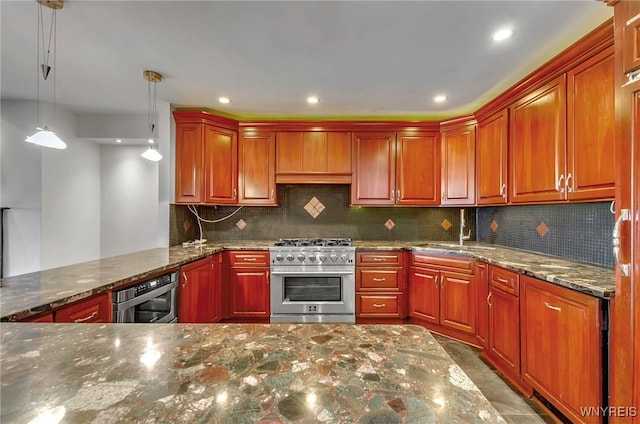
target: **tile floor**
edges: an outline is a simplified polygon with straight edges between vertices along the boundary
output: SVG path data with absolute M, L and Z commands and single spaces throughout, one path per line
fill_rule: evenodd
M 533 402 L 522 395 L 508 384 L 500 375 L 479 357 L 480 350 L 459 342 L 434 334 L 436 339 L 476 385 L 490 402 L 508 423 L 516 424 L 555 423 L 552 419 L 540 408 Z

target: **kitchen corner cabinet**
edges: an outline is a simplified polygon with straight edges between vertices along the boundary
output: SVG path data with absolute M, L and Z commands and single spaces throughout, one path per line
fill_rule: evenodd
M 319 184 L 328 183 L 351 184 L 352 177 L 351 132 L 312 132 L 277 132 L 276 137 L 276 183 L 314 183 Z
M 409 314 L 410 318 L 416 319 L 430 329 L 472 344 L 477 344 L 476 336 L 477 316 L 477 292 L 475 279 L 473 273 L 473 260 L 466 258 L 455 258 L 448 256 L 427 255 L 413 252 L 409 272 Z
M 478 122 L 478 126 L 476 146 L 476 193 L 478 205 L 499 205 L 508 203 L 508 190 L 507 183 L 508 179 L 507 168 L 508 158 L 507 154 L 508 126 L 508 111 L 506 109 Z
M 402 205 L 424 206 L 429 205 L 438 205 L 440 201 L 439 191 L 440 183 L 440 145 L 437 133 L 421 132 L 377 132 L 375 133 L 353 133 L 353 171 L 351 195 L 351 204 L 356 205 L 383 206 Z
M 442 190 L 441 205 L 475 205 L 475 155 L 476 129 L 475 124 L 466 124 L 456 125 L 445 129 L 441 132 L 442 154 L 441 162 L 442 178 L 441 184 Z
M 277 206 L 275 175 L 276 157 L 276 151 L 275 132 L 245 131 L 240 138 L 238 156 L 239 167 L 238 178 L 239 203 L 243 205 L 264 206 Z
M 270 282 L 269 251 L 228 251 L 229 272 L 228 295 L 224 297 L 229 300 L 228 309 L 229 319 L 257 319 L 268 320 L 270 316 Z
M 101 294 L 97 295 L 72 303 L 54 311 L 53 316 L 53 321 L 60 323 L 112 323 L 112 313 L 111 292 Z
M 370 251 L 370 252 L 356 252 L 356 319 L 360 322 L 368 322 L 377 321 L 382 322 L 397 321 L 402 322 L 406 315 L 405 296 L 406 283 L 404 263 L 404 251 Z
M 580 413 L 580 407 L 602 407 L 602 381 L 603 371 L 601 349 L 602 338 L 601 333 L 600 299 L 557 286 L 526 276 L 521 276 L 520 280 L 522 287 L 520 299 L 521 311 L 522 353 L 521 374 L 524 380 L 530 384 L 574 423 L 599 423 L 601 418 L 596 416 L 588 417 Z
M 181 267 L 178 294 L 177 316 L 180 323 L 208 323 L 220 321 L 221 316 L 221 300 L 219 272 L 220 272 L 220 253 L 216 255 L 186 264 Z

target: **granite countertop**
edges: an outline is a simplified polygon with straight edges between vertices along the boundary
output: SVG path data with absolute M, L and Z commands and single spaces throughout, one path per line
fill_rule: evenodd
M 260 241 L 222 241 L 210 242 L 202 246 L 159 248 L 6 278 L 0 281 L 0 321 L 16 321 L 97 294 L 164 272 L 176 269 L 181 265 L 224 250 L 265 250 L 274 244 L 272 240 Z M 464 255 L 507 268 L 556 284 L 598 297 L 605 298 L 612 297 L 615 290 L 615 274 L 613 270 L 592 265 L 588 265 L 544 255 L 478 243 L 465 244 L 495 247 L 491 250 L 473 251 L 439 247 L 437 242 L 413 241 L 353 241 L 357 250 L 389 250 L 406 249 L 434 254 Z
M 1 323 L 0 372 L 2 376 L 0 419 L 1 423 L 25 423 L 48 417 L 44 422 L 79 423 L 132 422 L 215 423 L 386 423 L 414 422 L 465 423 L 505 423 L 503 419 L 470 379 L 426 330 L 414 325 L 274 324 L 193 325 L 181 324 L 57 324 Z

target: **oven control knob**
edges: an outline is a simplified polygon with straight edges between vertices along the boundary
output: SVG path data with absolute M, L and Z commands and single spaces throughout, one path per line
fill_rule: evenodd
M 305 255 L 301 253 L 302 254 L 300 254 L 297 256 L 298 260 L 302 262 L 303 261 L 305 260 Z
M 329 256 L 332 261 L 336 261 L 338 258 L 337 254 L 333 253 L 331 254 L 329 255 L 331 256 Z
M 346 262 L 347 262 L 349 258 L 348 254 L 342 254 L 341 257 L 342 260 Z
M 293 261 L 294 259 L 294 258 L 293 254 L 288 254 L 286 258 L 289 261 Z
M 284 258 L 281 254 L 277 254 L 276 256 L 276 260 L 281 262 L 282 260 L 283 262 Z
M 324 254 L 320 254 L 318 257 L 320 261 L 324 262 L 327 258 L 328 257 Z
M 309 260 L 311 261 L 315 261 L 316 260 L 316 256 L 312 254 L 312 255 L 309 256 Z

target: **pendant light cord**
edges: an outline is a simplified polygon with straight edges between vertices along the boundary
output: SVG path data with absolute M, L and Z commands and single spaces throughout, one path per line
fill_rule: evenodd
M 42 4 L 38 4 L 38 14 L 37 19 L 38 23 L 37 46 L 37 61 L 36 59 L 37 69 L 36 75 L 37 81 L 36 87 L 37 95 L 37 121 L 36 126 L 40 127 L 39 78 L 40 73 L 42 72 L 44 81 L 50 72 L 48 70 L 45 76 L 43 66 L 48 68 L 49 64 L 51 49 L 51 45 L 53 40 L 53 68 L 54 73 L 53 78 L 53 124 L 52 126 L 55 130 L 56 112 L 55 108 L 56 100 L 56 69 L 57 35 L 57 14 L 54 8 L 51 17 L 49 37 L 46 54 L 44 49 L 45 43 L 45 36 L 43 10 Z M 42 53 L 42 63 L 40 63 L 40 53 Z

